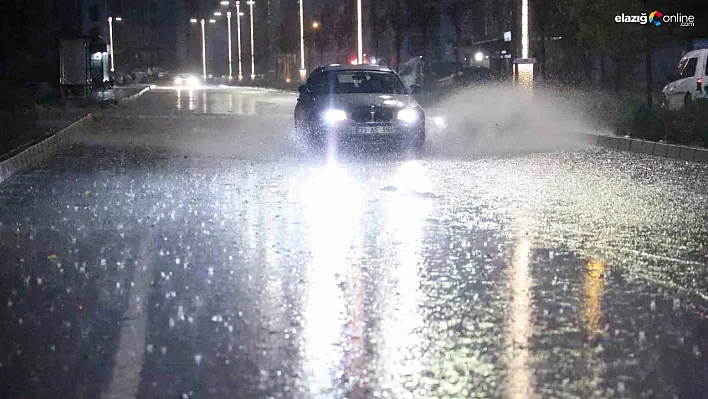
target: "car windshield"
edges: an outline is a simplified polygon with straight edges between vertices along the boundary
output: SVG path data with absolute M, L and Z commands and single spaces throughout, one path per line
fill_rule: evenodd
M 379 71 L 362 71 L 354 70 L 352 71 L 330 71 L 325 73 L 315 88 L 316 94 L 347 94 L 360 93 L 383 94 L 405 94 L 405 89 L 403 85 L 395 74 L 391 72 Z

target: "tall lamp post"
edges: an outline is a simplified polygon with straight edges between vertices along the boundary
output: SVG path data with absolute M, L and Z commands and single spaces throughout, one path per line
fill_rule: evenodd
M 231 22 L 231 18 L 232 14 L 229 10 L 227 13 L 228 36 L 228 64 L 229 72 L 228 79 L 231 80 L 233 79 L 232 56 L 232 43 Z
M 199 22 L 200 22 L 201 27 L 201 31 L 202 59 L 202 75 L 205 80 L 207 75 L 206 62 L 206 51 L 205 28 L 205 24 L 206 22 L 204 18 L 201 18 Z
M 529 57 L 529 0 L 521 0 L 521 58 L 514 59 L 515 71 L 514 76 L 516 80 L 521 88 L 530 92 L 530 90 L 533 86 L 534 74 L 534 65 L 537 59 Z
M 305 65 L 305 61 L 304 36 L 304 27 L 303 4 L 303 0 L 299 0 L 299 8 L 300 30 L 300 56 L 301 60 L 300 67 L 300 79 L 304 81 L 307 73 Z
M 115 72 L 114 50 L 113 26 L 114 17 L 108 17 L 109 30 L 110 52 L 111 66 L 110 68 L 111 72 Z M 115 17 L 115 21 L 119 22 L 122 21 L 121 17 Z
M 251 68 L 251 80 L 255 80 L 255 72 L 254 51 L 254 24 L 253 11 L 253 7 L 255 3 L 253 0 L 249 0 L 247 3 L 250 7 L 250 34 Z
M 241 32 L 241 28 L 240 19 L 243 14 L 240 11 L 240 1 L 236 1 L 237 15 L 237 28 L 238 50 L 239 73 L 238 76 L 239 80 L 243 80 L 242 65 L 242 55 Z
M 363 64 L 363 44 L 362 21 L 362 0 L 357 0 L 357 21 L 358 31 L 357 35 L 358 37 L 358 64 Z

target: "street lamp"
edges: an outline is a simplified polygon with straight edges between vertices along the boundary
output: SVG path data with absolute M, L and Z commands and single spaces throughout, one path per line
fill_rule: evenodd
M 253 0 L 249 0 L 247 3 L 250 7 L 250 36 L 251 58 L 251 80 L 255 80 L 255 72 L 254 51 L 254 26 L 253 11 L 253 7 L 255 3 Z
M 115 72 L 114 51 L 113 26 L 113 22 L 114 20 L 118 22 L 122 21 L 122 17 L 115 17 L 115 19 L 112 17 L 108 17 L 109 30 L 110 52 L 111 66 L 110 68 L 111 72 Z
M 202 61 L 203 77 L 205 80 L 207 75 L 206 62 L 206 50 L 205 29 L 205 19 L 201 17 L 200 22 L 201 27 L 202 45 Z
M 229 10 L 227 13 L 228 36 L 228 60 L 229 74 L 228 76 L 229 80 L 233 79 L 232 56 L 232 41 L 231 22 L 231 18 L 232 14 Z
M 299 7 L 300 29 L 300 57 L 301 59 L 300 77 L 304 82 L 306 75 L 305 58 L 304 41 L 304 28 L 303 5 L 303 0 L 299 0 Z
M 237 26 L 238 52 L 239 72 L 238 76 L 239 80 L 243 80 L 242 65 L 242 53 L 241 34 L 241 30 L 240 19 L 243 14 L 240 11 L 240 1 L 236 1 L 237 13 Z
M 358 64 L 363 64 L 363 45 L 362 22 L 362 0 L 357 0 L 357 18 L 358 34 L 357 32 L 358 40 Z

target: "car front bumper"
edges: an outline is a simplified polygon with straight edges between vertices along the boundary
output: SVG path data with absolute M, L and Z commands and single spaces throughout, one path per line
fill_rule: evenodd
M 331 124 L 333 125 L 320 124 L 313 129 L 313 134 L 320 138 L 325 138 L 341 140 L 374 141 L 394 141 L 423 140 L 425 136 L 425 129 L 422 123 L 410 125 L 391 123 L 346 123 L 344 124 Z

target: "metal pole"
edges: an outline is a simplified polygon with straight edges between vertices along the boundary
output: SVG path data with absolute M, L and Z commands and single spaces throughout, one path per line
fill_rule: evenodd
M 357 0 L 357 12 L 358 34 L 357 32 L 358 38 L 358 64 L 363 64 L 363 44 L 362 21 L 362 4 L 361 0 Z
M 110 67 L 111 72 L 115 72 L 114 53 L 114 49 L 113 28 L 113 17 L 108 17 L 109 29 L 110 50 L 111 68 Z
M 299 0 L 299 8 L 300 30 L 300 56 L 301 60 L 300 71 L 300 76 L 301 80 L 304 80 L 306 76 L 305 58 L 304 39 L 304 27 L 303 4 L 303 0 Z
M 253 9 L 254 1 L 250 0 L 248 3 L 250 7 L 250 36 L 251 58 L 251 80 L 255 80 L 255 73 L 254 50 L 254 28 Z
M 205 20 L 203 17 L 200 21 L 201 26 L 202 40 L 202 61 L 203 77 L 205 80 L 207 75 L 206 64 L 206 52 L 205 31 Z
M 522 26 L 522 30 L 521 34 L 522 38 L 522 54 L 521 58 L 529 58 L 529 7 L 528 0 L 522 0 L 522 20 L 521 22 Z
M 241 34 L 241 30 L 240 19 L 241 15 L 240 8 L 240 1 L 236 1 L 237 13 L 237 22 L 238 52 L 239 72 L 238 76 L 239 80 L 243 80 L 242 65 L 242 53 Z
M 231 20 L 231 11 L 227 12 L 228 35 L 228 59 L 229 73 L 229 77 L 228 75 L 229 80 L 233 79 L 232 56 L 232 43 Z

